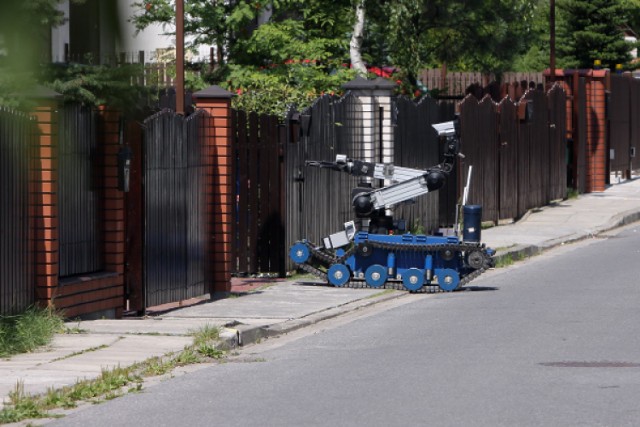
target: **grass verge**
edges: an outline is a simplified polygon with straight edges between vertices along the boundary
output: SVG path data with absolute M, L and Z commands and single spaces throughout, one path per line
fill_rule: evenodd
M 91 380 L 80 381 L 73 385 L 59 389 L 50 389 L 44 394 L 35 396 L 25 393 L 23 383 L 17 383 L 15 389 L 9 396 L 9 401 L 0 411 L 0 424 L 17 422 L 29 419 L 52 418 L 63 416 L 52 411 L 60 409 L 69 409 L 75 407 L 81 402 L 88 402 L 97 403 L 115 398 L 127 393 L 142 391 L 144 378 L 168 374 L 177 367 L 220 360 L 226 356 L 226 352 L 220 348 L 219 328 L 207 325 L 200 329 L 192 332 L 193 344 L 186 347 L 178 353 L 152 358 L 125 368 L 118 367 L 110 370 L 103 370 L 100 376 Z
M 513 254 L 509 253 L 499 258 L 495 264 L 495 268 L 504 268 L 514 264 L 515 262 L 523 260 L 526 258 L 526 255 L 522 253 L 517 253 Z
M 41 346 L 48 345 L 51 341 L 55 333 L 63 330 L 64 323 L 61 315 L 52 308 L 43 308 L 31 307 L 21 314 L 10 316 L 0 316 L 0 357 L 5 357 L 17 354 L 30 352 Z

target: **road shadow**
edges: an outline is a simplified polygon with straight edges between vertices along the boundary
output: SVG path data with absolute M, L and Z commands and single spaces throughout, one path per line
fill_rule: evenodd
M 501 288 L 494 287 L 482 286 L 466 286 L 459 290 L 464 291 L 469 291 L 473 292 L 482 291 L 497 291 Z

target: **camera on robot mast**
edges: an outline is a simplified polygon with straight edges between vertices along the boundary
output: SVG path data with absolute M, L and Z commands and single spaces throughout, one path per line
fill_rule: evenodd
M 459 133 L 459 124 L 458 120 L 449 121 L 435 124 L 431 125 L 437 132 L 438 136 L 445 137 L 456 137 Z

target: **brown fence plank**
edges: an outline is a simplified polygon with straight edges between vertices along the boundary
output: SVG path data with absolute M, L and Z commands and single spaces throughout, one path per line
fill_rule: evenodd
M 247 240 L 249 257 L 249 272 L 258 272 L 258 263 L 259 201 L 259 177 L 258 173 L 259 151 L 259 116 L 254 112 L 250 112 L 248 118 L 248 144 L 249 158 L 248 183 L 249 187 L 248 192 L 249 235 Z
M 550 163 L 550 184 L 549 200 L 555 200 L 566 198 L 567 184 L 567 152 L 566 129 L 566 94 L 560 84 L 555 84 L 548 93 L 549 117 Z
M 518 149 L 520 136 L 518 131 L 517 120 L 517 111 L 516 106 L 510 98 L 504 98 L 500 104 L 499 133 L 499 219 L 509 219 L 518 217 Z
M 236 160 L 237 168 L 237 173 L 233 175 L 237 181 L 236 214 L 238 219 L 235 223 L 237 228 L 234 236 L 237 240 L 237 272 L 244 273 L 248 273 L 248 261 L 249 257 L 248 248 L 249 216 L 249 170 L 251 166 L 249 162 L 249 150 L 247 130 L 247 114 L 243 111 L 237 111 L 236 114 L 237 119 L 235 124 L 237 131 L 237 156 Z
M 462 172 L 465 182 L 470 166 L 472 166 L 472 173 L 468 204 L 479 204 L 483 206 L 483 220 L 497 222 L 498 218 L 497 146 L 498 142 L 496 104 L 487 96 L 480 103 L 473 96 L 467 96 L 461 106 L 461 144 L 462 150 L 466 157 L 462 163 Z
M 635 82 L 631 79 L 621 75 L 611 75 L 610 84 L 611 84 L 610 99 L 608 107 L 609 119 L 608 123 L 609 133 L 610 152 L 613 156 L 610 160 L 610 172 L 615 174 L 624 178 L 629 175 L 630 165 L 629 149 L 630 145 L 630 134 L 631 128 L 630 124 L 631 92 L 631 84 Z

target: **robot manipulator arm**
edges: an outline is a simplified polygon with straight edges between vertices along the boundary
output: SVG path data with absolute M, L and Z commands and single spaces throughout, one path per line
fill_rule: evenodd
M 373 163 L 357 160 L 349 159 L 346 155 L 338 154 L 335 162 L 309 160 L 305 161 L 305 166 L 309 166 L 334 170 L 348 173 L 353 176 L 363 176 L 372 177 L 374 176 L 375 164 Z

